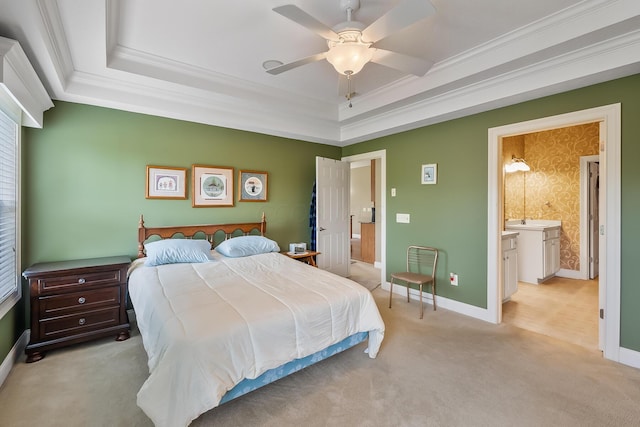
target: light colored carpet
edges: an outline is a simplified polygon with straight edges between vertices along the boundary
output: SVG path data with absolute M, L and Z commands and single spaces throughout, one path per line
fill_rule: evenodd
M 444 310 L 425 310 L 424 320 L 417 319 L 417 302 L 406 303 L 399 295 L 394 301 L 393 309 L 388 309 L 388 293 L 379 288 L 373 291 L 387 328 L 381 351 L 376 359 L 369 359 L 363 352 L 363 344 L 203 414 L 193 426 L 464 426 L 638 426 L 640 418 L 640 370 L 604 360 L 598 352 L 506 325 L 493 325 Z M 120 343 L 108 339 L 52 351 L 39 363 L 16 365 L 0 390 L 0 426 L 150 426 L 150 422 L 135 403 L 136 393 L 147 377 L 146 358 L 138 332 L 134 327 L 131 339 Z
M 350 267 L 350 275 L 348 278 L 360 284 L 369 290 L 372 291 L 381 285 L 381 274 L 380 269 L 375 268 L 372 264 L 365 263 L 360 261 L 352 260 Z

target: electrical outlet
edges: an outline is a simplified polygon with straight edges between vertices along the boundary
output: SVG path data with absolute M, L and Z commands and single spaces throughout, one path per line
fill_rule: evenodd
M 450 275 L 450 282 L 452 286 L 457 286 L 459 285 L 458 280 L 458 274 L 451 272 Z

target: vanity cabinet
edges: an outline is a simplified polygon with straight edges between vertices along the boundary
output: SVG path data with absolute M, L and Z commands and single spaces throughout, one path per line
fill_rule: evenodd
M 518 245 L 518 232 L 504 232 L 502 238 L 502 245 L 503 271 L 503 302 L 508 301 L 511 297 L 518 289 L 518 253 L 517 249 Z
M 560 270 L 560 235 L 561 231 L 560 226 L 543 227 L 537 226 L 526 227 L 522 226 L 511 228 L 507 225 L 507 230 L 519 231 L 518 242 L 518 275 L 519 281 L 535 284 L 539 284 L 552 277 Z
M 544 277 L 550 277 L 559 271 L 560 267 L 560 228 L 556 229 L 545 231 L 543 238 L 544 238 Z

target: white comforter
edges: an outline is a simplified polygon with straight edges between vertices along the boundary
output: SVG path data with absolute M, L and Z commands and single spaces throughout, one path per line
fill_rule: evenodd
M 175 264 L 146 268 L 139 259 L 131 267 L 129 281 L 129 290 L 148 359 L 150 375 L 138 393 L 137 403 L 157 426 L 185 426 L 201 414 L 217 406 L 224 393 L 245 378 L 255 378 L 267 370 L 316 352 L 355 333 L 369 331 L 368 353 L 371 358 L 376 357 L 384 334 L 384 324 L 370 292 L 355 282 L 309 266 L 277 253 L 270 253 L 241 258 L 226 258 L 214 252 L 215 261 L 198 264 Z

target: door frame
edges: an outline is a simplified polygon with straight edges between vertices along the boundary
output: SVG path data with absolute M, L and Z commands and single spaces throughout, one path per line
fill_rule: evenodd
M 502 285 L 501 268 L 501 231 L 503 230 L 504 216 L 502 207 L 504 199 L 503 182 L 503 171 L 501 158 L 502 148 L 502 138 L 510 136 L 594 122 L 603 122 L 600 149 L 600 198 L 602 209 L 600 213 L 601 232 L 600 237 L 600 286 L 605 286 L 605 297 L 600 308 L 604 310 L 604 325 L 603 354 L 605 358 L 616 361 L 620 361 L 620 273 L 621 211 L 621 105 L 620 103 L 497 127 L 488 129 L 488 197 L 487 313 L 489 322 L 502 323 L 502 305 L 499 299 Z
M 381 150 L 354 155 L 342 157 L 342 161 L 352 162 L 364 160 L 371 160 L 380 159 L 380 207 L 376 206 L 376 221 L 380 221 L 380 258 L 381 284 L 386 283 L 386 208 L 386 149 Z
M 590 232 L 591 234 L 589 219 L 590 212 L 589 199 L 589 192 L 590 188 L 589 179 L 589 163 L 601 160 L 599 155 L 594 155 L 590 156 L 581 156 L 580 159 L 580 259 L 579 279 L 584 280 L 590 280 L 590 251 L 589 242 L 591 241 Z

